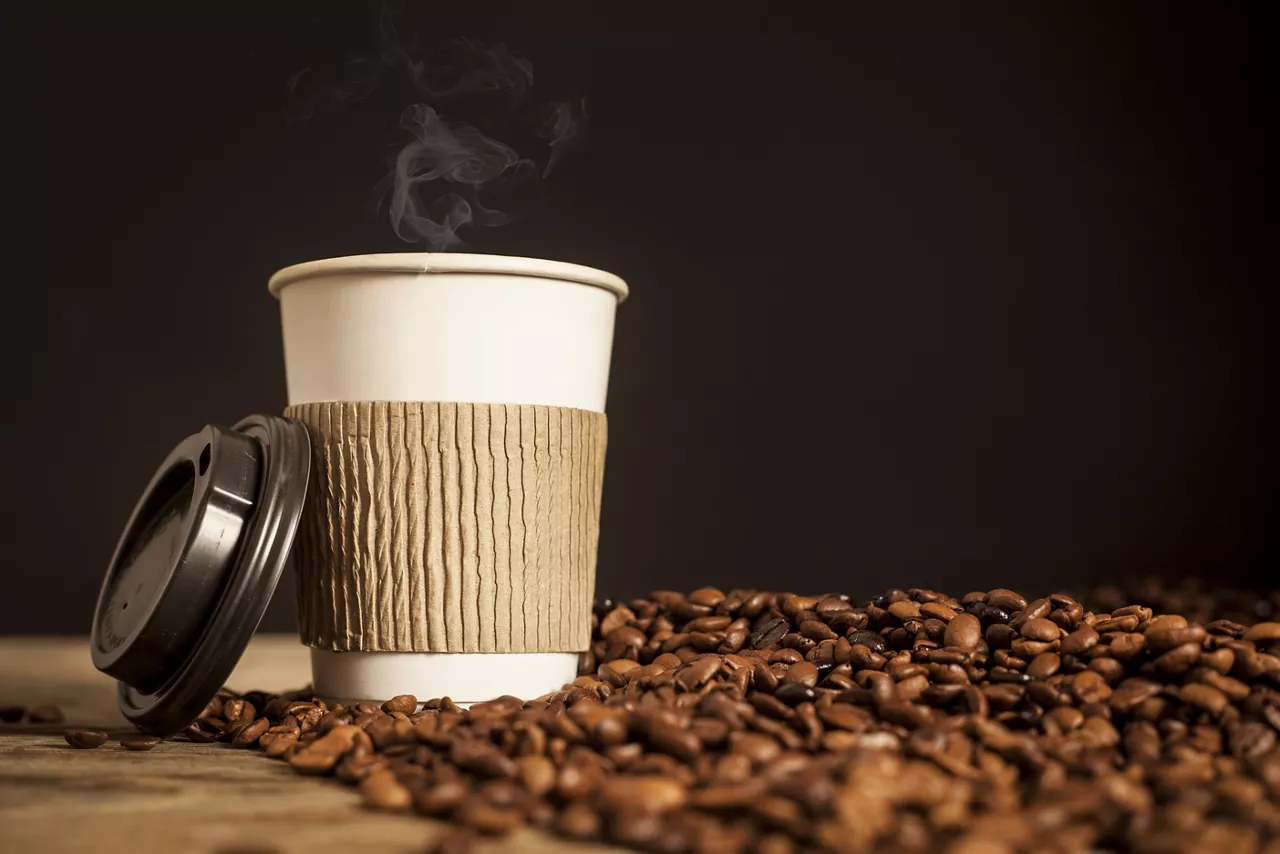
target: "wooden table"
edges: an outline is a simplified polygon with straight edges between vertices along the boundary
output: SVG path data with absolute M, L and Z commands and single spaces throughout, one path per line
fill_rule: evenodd
M 215 854 L 311 854 L 331 850 L 423 853 L 446 825 L 410 815 L 387 815 L 362 809 L 356 791 L 333 780 L 304 777 L 254 751 L 233 750 L 220 744 L 164 743 L 149 752 L 125 751 L 113 737 L 132 731 L 116 709 L 115 683 L 94 670 L 85 638 L 0 638 L 0 705 L 58 704 L 68 716 L 64 725 L 0 725 L 0 852 L 94 852 L 151 852 Z M 229 684 L 239 690 L 290 691 L 309 683 L 308 653 L 293 636 L 259 636 L 252 642 Z M 530 830 L 477 847 L 479 851 L 616 851 L 599 846 L 572 845 Z M 68 748 L 61 732 L 70 725 L 109 729 L 114 740 L 93 751 Z

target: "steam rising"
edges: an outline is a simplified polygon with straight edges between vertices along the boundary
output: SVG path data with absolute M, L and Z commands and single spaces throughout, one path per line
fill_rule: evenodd
M 588 117 L 586 98 L 575 101 L 565 100 L 552 103 L 540 134 L 549 140 L 551 153 L 542 174 L 544 178 L 548 176 L 556 165 L 571 148 L 581 146 L 582 136 Z
M 510 218 L 501 212 L 484 208 L 478 200 L 478 190 L 521 162 L 514 149 L 488 137 L 466 123 L 445 121 L 427 104 L 417 104 L 406 109 L 401 117 L 401 127 L 410 132 L 414 139 L 397 154 L 390 210 L 392 224 L 398 236 L 409 242 L 424 240 L 431 248 L 448 248 L 461 244 L 456 231 L 465 224 L 493 226 L 505 224 Z M 429 200 L 422 195 L 424 188 L 439 181 L 461 187 L 462 191 L 453 190 Z
M 585 99 L 564 99 L 533 110 L 523 109 L 533 87 L 533 63 L 499 43 L 490 47 L 469 39 L 455 39 L 426 52 L 405 44 L 397 35 L 391 15 L 385 10 L 380 20 L 382 46 L 378 60 L 352 60 L 344 65 L 337 82 L 326 81 L 309 67 L 290 78 L 287 87 L 296 104 L 291 112 L 300 120 L 370 97 L 387 70 L 400 70 L 422 101 L 403 109 L 399 126 L 410 137 L 397 154 L 388 180 L 390 221 L 399 238 L 434 251 L 462 245 L 458 232 L 463 226 L 500 226 L 512 217 L 481 202 L 481 191 L 507 189 L 549 176 L 569 151 L 582 146 L 587 114 Z M 455 114 L 478 110 L 475 121 L 485 127 L 501 126 L 504 133 L 535 132 L 548 143 L 541 167 L 504 142 L 491 137 Z M 440 113 L 446 103 L 452 111 L 447 115 Z

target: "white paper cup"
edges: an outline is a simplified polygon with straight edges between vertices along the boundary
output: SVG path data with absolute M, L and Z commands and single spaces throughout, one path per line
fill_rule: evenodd
M 357 401 L 432 402 L 560 407 L 604 413 L 616 307 L 627 295 L 627 285 L 615 275 L 576 265 L 542 260 L 486 255 L 417 253 L 358 256 L 309 262 L 284 269 L 271 278 L 269 288 L 281 305 L 289 406 Z M 528 698 L 552 691 L 576 677 L 577 650 L 514 653 L 337 651 L 312 646 L 315 691 L 329 697 L 378 699 L 411 692 L 421 698 L 449 696 L 462 704 L 509 694 Z

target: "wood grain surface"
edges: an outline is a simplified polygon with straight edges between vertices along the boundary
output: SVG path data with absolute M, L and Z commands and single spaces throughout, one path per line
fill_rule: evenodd
M 378 814 L 362 808 L 355 790 L 332 780 L 297 776 L 286 765 L 254 751 L 234 750 L 220 744 L 163 743 L 148 753 L 123 750 L 114 739 L 132 731 L 116 709 L 115 683 L 92 668 L 86 638 L 0 638 L 0 705 L 58 704 L 68 719 L 57 725 L 0 724 L 0 852 L 166 852 L 170 854 L 313 854 L 322 850 L 373 851 L 388 854 L 426 851 L 447 826 L 411 815 Z M 307 650 L 293 636 L 259 636 L 253 641 L 228 685 L 237 690 L 293 690 L 310 682 Z M 599 846 L 573 845 L 530 830 L 508 839 L 485 842 L 477 851 L 617 851 Z M 96 750 L 71 750 L 61 735 L 69 725 L 110 730 L 113 739 Z

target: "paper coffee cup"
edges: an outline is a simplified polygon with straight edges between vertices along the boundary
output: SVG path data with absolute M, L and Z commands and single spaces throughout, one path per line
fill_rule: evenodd
M 624 282 L 612 274 L 572 264 L 501 256 L 419 253 L 360 256 L 303 263 L 277 272 L 268 285 L 281 302 L 289 413 L 307 424 L 313 444 L 313 474 L 294 552 L 302 640 L 311 647 L 315 691 L 343 699 L 382 698 L 405 693 L 472 703 L 507 694 L 530 698 L 555 690 L 575 677 L 577 656 L 589 643 L 605 441 L 605 406 L 616 306 L 628 293 Z

